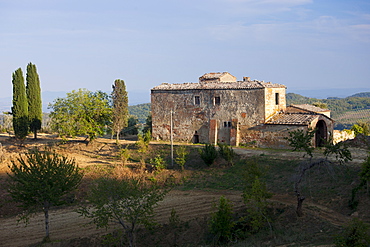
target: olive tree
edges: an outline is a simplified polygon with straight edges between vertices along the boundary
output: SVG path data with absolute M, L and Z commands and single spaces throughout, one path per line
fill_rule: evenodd
M 86 136 L 86 140 L 92 141 L 100 135 L 103 135 L 106 131 L 111 122 L 112 116 L 112 108 L 110 104 L 109 96 L 105 93 L 100 91 L 95 92 L 91 92 L 85 89 L 78 89 L 80 90 L 67 93 L 67 98 L 58 98 L 48 107 L 52 109 L 50 114 L 51 120 L 51 127 L 54 131 L 58 132 L 60 136 L 65 137 Z
M 9 166 L 11 173 L 8 173 L 9 180 L 8 191 L 15 202 L 18 202 L 20 207 L 25 210 L 21 218 L 27 224 L 30 217 L 40 209 L 43 210 L 45 217 L 45 229 L 46 235 L 44 239 L 45 241 L 49 240 L 49 211 L 50 207 L 64 203 L 63 198 L 68 193 L 77 188 L 84 174 L 79 169 L 74 160 L 48 150 L 42 151 L 35 149 L 23 155 L 20 154 L 18 158 L 12 161 L 12 165 Z
M 132 247 L 136 245 L 136 233 L 139 226 L 151 226 L 154 222 L 154 206 L 163 199 L 167 191 L 160 188 L 154 184 L 148 184 L 139 179 L 133 178 L 125 178 L 121 179 L 105 176 L 96 180 L 92 188 L 89 197 L 90 204 L 86 206 L 82 206 L 78 211 L 82 216 L 92 219 L 92 223 L 96 224 L 97 228 L 107 228 L 109 223 L 113 222 L 119 224 L 123 228 L 127 242 L 127 245 Z

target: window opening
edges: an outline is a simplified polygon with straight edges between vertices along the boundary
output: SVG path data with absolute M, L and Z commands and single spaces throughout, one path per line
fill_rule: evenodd
M 278 105 L 279 105 L 279 93 L 275 93 L 275 104 Z
M 215 105 L 219 105 L 220 103 L 220 98 L 221 97 L 218 96 L 214 97 L 214 103 Z
M 201 104 L 200 103 L 200 96 L 195 96 L 194 99 L 194 103 L 197 105 Z

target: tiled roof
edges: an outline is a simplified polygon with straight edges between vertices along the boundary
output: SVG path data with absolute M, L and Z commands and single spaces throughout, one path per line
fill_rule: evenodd
M 291 105 L 291 107 L 293 107 L 308 111 L 319 113 L 320 112 L 326 112 L 330 111 L 329 109 L 325 109 L 308 104 L 303 104 L 299 105 Z
M 266 122 L 266 124 L 285 125 L 306 125 L 310 124 L 313 120 L 319 117 L 320 116 L 315 114 L 301 113 L 287 113 L 282 112 L 275 115 Z
M 219 78 L 223 75 L 227 73 L 228 72 L 213 72 L 211 73 L 207 73 L 202 76 L 201 77 L 201 78 L 206 79 L 210 79 Z
M 231 82 L 222 83 L 224 82 L 210 83 L 183 83 L 175 84 L 163 83 L 160 85 L 153 88 L 151 89 L 154 90 L 191 90 L 196 89 L 200 90 L 215 89 L 251 89 L 274 88 L 287 88 L 283 85 L 269 82 L 258 81 L 254 80 L 255 81 L 240 81 L 229 83 Z

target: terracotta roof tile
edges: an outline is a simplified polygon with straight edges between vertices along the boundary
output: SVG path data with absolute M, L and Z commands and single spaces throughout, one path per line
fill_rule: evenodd
M 308 104 L 301 104 L 299 105 L 291 105 L 291 107 L 293 107 L 308 111 L 320 113 L 318 112 L 326 112 L 330 111 L 329 109 L 325 109 Z
M 190 90 L 195 89 L 199 90 L 203 89 L 207 90 L 208 89 L 251 89 L 274 88 L 287 88 L 283 85 L 274 83 L 259 81 L 253 80 L 255 81 L 246 81 L 228 82 L 224 83 L 220 82 L 216 83 L 206 83 L 208 84 L 200 83 L 187 83 L 175 84 L 163 83 L 160 85 L 153 88 L 151 89 L 154 90 Z
M 320 116 L 315 114 L 299 113 L 279 113 L 270 118 L 266 123 L 266 124 L 283 125 L 307 125 L 313 121 L 315 119 L 319 117 Z

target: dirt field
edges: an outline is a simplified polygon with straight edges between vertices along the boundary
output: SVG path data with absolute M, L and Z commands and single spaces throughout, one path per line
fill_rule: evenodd
M 243 205 L 240 191 L 206 191 L 194 190 L 188 191 L 172 190 L 160 204 L 156 211 L 158 223 L 167 224 L 173 207 L 183 221 L 209 216 L 213 205 L 219 198 L 222 195 L 233 201 L 235 211 L 241 209 Z M 28 246 L 40 242 L 44 236 L 44 218 L 43 214 L 39 214 L 31 219 L 27 228 L 21 223 L 17 226 L 17 217 L 13 215 L 18 211 L 3 202 L 3 206 L 0 210 L 0 246 Z M 105 229 L 96 229 L 94 225 L 85 225 L 89 222 L 80 216 L 74 211 L 77 207 L 65 207 L 52 210 L 50 214 L 50 232 L 52 240 L 62 240 L 88 237 L 88 238 L 107 233 Z M 114 142 L 105 138 L 104 140 L 98 140 L 94 145 L 87 148 L 83 145 L 78 143 L 74 144 L 67 149 L 59 149 L 60 152 L 75 158 L 80 167 L 103 164 L 117 164 L 118 160 L 106 158 L 113 152 L 109 144 Z M 4 181 L 10 160 L 15 158 L 20 152 L 24 152 L 25 148 L 19 146 L 8 136 L 4 134 L 0 136 L 0 142 L 2 145 L 3 159 L 0 166 L 0 181 Z M 350 216 L 337 213 L 331 209 L 321 205 L 307 202 L 306 207 L 310 213 L 328 221 L 334 225 L 341 226 L 349 220 Z M 283 159 L 289 159 L 301 157 L 301 153 L 284 152 L 278 151 L 235 149 L 238 154 L 245 156 L 268 154 L 281 157 Z M 42 135 L 38 141 L 26 140 L 25 147 L 48 145 L 59 140 L 51 135 Z M 274 195 L 271 201 L 288 207 L 294 209 L 296 202 L 294 198 L 289 195 Z M 358 149 L 353 149 L 354 163 L 363 161 L 368 152 Z M 3 201 L 8 198 L 5 191 L 2 188 L 0 198 Z M 131 141 L 125 141 L 128 143 L 134 143 Z M 55 244 L 51 246 L 59 246 L 61 245 Z

